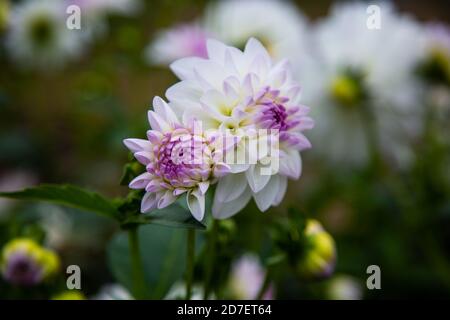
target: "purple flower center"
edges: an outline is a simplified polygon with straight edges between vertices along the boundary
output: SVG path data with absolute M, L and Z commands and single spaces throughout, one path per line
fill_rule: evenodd
M 4 276 L 7 281 L 13 284 L 20 285 L 29 286 L 37 284 L 42 280 L 43 276 L 43 270 L 41 266 L 31 257 L 25 254 L 21 253 L 17 253 L 10 257 L 7 265 L 4 272 Z
M 208 178 L 210 173 L 210 165 L 205 161 L 203 157 L 205 150 L 205 144 L 201 139 L 189 134 L 185 134 L 174 137 L 169 133 L 164 136 L 161 142 L 156 148 L 155 153 L 156 157 L 156 161 L 147 168 L 149 172 L 162 178 L 167 183 L 166 187 L 194 187 L 198 182 Z

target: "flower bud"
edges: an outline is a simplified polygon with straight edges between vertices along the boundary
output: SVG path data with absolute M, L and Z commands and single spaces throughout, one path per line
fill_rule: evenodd
M 1 269 L 4 279 L 12 284 L 16 285 L 29 286 L 36 285 L 49 278 L 55 274 L 59 268 L 60 262 L 58 256 L 53 252 L 42 247 L 33 240 L 24 238 L 18 238 L 11 241 L 5 245 L 1 253 Z
M 82 292 L 75 290 L 67 290 L 53 296 L 52 299 L 53 300 L 86 300 L 86 298 Z
M 302 277 L 309 278 L 321 278 L 330 276 L 334 270 L 336 258 L 336 250 L 334 241 L 330 234 L 326 232 L 318 221 L 310 219 L 306 221 L 305 235 L 305 241 L 302 255 L 296 266 L 297 270 Z

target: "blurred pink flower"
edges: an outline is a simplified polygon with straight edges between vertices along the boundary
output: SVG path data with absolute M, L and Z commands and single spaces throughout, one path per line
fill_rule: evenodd
M 150 64 L 168 64 L 180 58 L 192 56 L 206 58 L 207 56 L 206 44 L 207 34 L 201 27 L 195 24 L 182 24 L 169 29 L 163 30 L 158 33 L 152 43 L 150 43 L 145 52 L 146 58 Z

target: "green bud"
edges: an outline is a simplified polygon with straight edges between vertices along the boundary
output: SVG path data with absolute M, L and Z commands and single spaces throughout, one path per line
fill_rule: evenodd
M 75 290 L 67 290 L 53 296 L 51 299 L 52 300 L 86 300 L 86 298 L 82 292 Z
M 336 254 L 335 243 L 330 234 L 326 232 L 318 221 L 310 219 L 306 223 L 304 238 L 305 239 L 303 251 L 296 265 L 296 269 L 302 277 L 309 278 L 321 278 L 330 276 L 334 270 L 336 258 Z

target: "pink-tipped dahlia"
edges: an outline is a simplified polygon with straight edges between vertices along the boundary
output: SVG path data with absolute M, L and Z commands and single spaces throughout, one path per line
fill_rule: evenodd
M 206 136 L 197 123 L 193 122 L 188 126 L 181 124 L 167 103 L 158 97 L 153 100 L 154 111 L 149 111 L 148 117 L 151 128 L 147 133 L 148 140 L 138 139 L 127 139 L 123 141 L 140 163 L 146 166 L 146 172 L 140 175 L 130 182 L 129 187 L 133 189 L 145 189 L 146 192 L 141 202 L 141 212 L 145 213 L 157 208 L 165 208 L 171 204 L 181 195 L 186 193 L 187 203 L 192 215 L 199 221 L 203 220 L 205 209 L 205 195 L 210 185 L 219 177 L 227 173 L 230 168 L 222 162 L 223 150 L 219 148 L 221 140 L 217 135 Z

